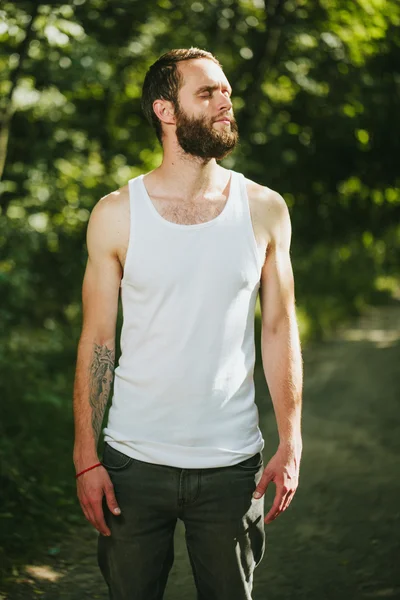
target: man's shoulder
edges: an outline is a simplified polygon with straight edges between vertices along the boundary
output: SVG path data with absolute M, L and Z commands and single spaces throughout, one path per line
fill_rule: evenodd
M 93 222 L 106 225 L 110 228 L 129 217 L 129 193 L 128 184 L 101 197 L 94 205 L 91 211 L 90 220 L 93 224 Z
M 125 204 L 129 198 L 129 184 L 127 184 L 115 190 L 110 192 L 102 197 L 98 200 L 94 207 L 105 212 L 116 209 L 120 207 Z
M 244 176 L 247 190 L 250 199 L 260 201 L 261 203 L 271 205 L 271 207 L 278 206 L 285 202 L 284 198 L 275 190 L 265 185 L 262 185 Z
M 129 224 L 129 197 L 128 184 L 103 196 L 95 203 L 91 211 L 88 226 L 88 236 L 93 240 L 97 240 L 104 247 L 114 254 L 117 252 L 122 242 L 128 234 Z
M 285 200 L 281 194 L 275 190 L 245 177 L 246 187 L 250 205 L 251 208 L 264 223 L 275 223 L 283 219 L 287 218 L 288 212 L 288 208 Z

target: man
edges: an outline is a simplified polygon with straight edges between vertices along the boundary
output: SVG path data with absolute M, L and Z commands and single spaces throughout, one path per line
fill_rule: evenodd
M 163 147 L 163 164 L 149 173 L 132 178 L 126 186 L 101 199 L 93 209 L 87 229 L 88 261 L 83 283 L 83 327 L 79 343 L 74 395 L 75 435 L 74 458 L 79 499 L 85 516 L 99 532 L 98 562 L 113 600 L 161 600 L 173 561 L 173 536 L 178 517 L 185 524 L 187 546 L 199 600 L 242 600 L 251 598 L 254 568 L 261 562 L 265 547 L 264 523 L 269 523 L 288 507 L 297 486 L 302 445 L 300 420 L 302 383 L 302 361 L 295 312 L 294 283 L 289 253 L 291 228 L 286 202 L 277 192 L 246 179 L 241 173 L 223 168 L 216 162 L 231 153 L 239 138 L 232 108 L 230 85 L 216 57 L 205 51 L 193 48 L 168 51 L 149 69 L 143 85 L 142 106 Z M 265 444 L 258 426 L 258 412 L 254 400 L 254 307 L 259 290 L 262 313 L 262 361 L 275 412 L 279 436 L 279 448 L 264 469 L 262 450 Z M 100 464 L 97 453 L 97 444 L 106 403 L 114 375 L 114 392 L 105 435 L 105 450 Z M 121 356 L 114 374 L 115 330 L 120 286 L 124 321 L 121 336 Z M 271 480 L 277 486 L 273 505 L 264 519 L 264 493 Z

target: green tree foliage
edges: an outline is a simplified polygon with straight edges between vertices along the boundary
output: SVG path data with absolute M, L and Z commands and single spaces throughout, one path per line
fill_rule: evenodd
M 333 325 L 359 310 L 398 274 L 400 181 L 399 170 L 400 6 L 397 0 L 160 0 L 156 1 L 74 0 L 68 4 L 25 1 L 0 4 L 0 119 L 0 318 L 2 326 L 0 356 L 2 407 L 0 452 L 5 466 L 2 475 L 8 493 L 3 515 L 11 514 L 24 503 L 29 524 L 32 489 L 39 477 L 44 496 L 58 502 L 54 486 L 43 473 L 30 483 L 28 474 L 43 442 L 59 453 L 70 453 L 70 414 L 66 423 L 68 436 L 51 425 L 71 402 L 73 370 L 81 322 L 80 289 L 86 260 L 85 233 L 90 212 L 99 198 L 125 184 L 129 179 L 160 164 L 161 148 L 140 110 L 141 85 L 147 68 L 159 55 L 171 48 L 197 46 L 208 49 L 218 56 L 232 85 L 234 108 L 241 136 L 240 147 L 222 163 L 282 193 L 290 209 L 293 229 L 292 252 L 300 323 L 303 339 L 329 331 Z M 35 432 L 46 432 L 44 442 Z

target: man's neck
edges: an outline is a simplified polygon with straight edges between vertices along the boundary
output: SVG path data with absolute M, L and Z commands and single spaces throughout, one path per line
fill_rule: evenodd
M 193 200 L 200 199 L 221 189 L 224 184 L 224 177 L 223 173 L 225 169 L 217 164 L 216 159 L 212 158 L 207 161 L 181 153 L 164 153 L 163 160 L 160 166 L 151 173 L 150 177 L 156 189 L 161 184 L 166 196 L 169 191 L 178 198 L 186 199 L 190 198 Z

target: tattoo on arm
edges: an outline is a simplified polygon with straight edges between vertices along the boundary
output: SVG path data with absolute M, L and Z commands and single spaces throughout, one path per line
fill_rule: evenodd
M 95 441 L 98 442 L 99 437 L 104 414 L 110 392 L 114 371 L 114 363 L 115 351 L 110 349 L 104 345 L 94 344 L 94 355 L 89 368 L 89 401 L 92 408 L 92 425 Z

